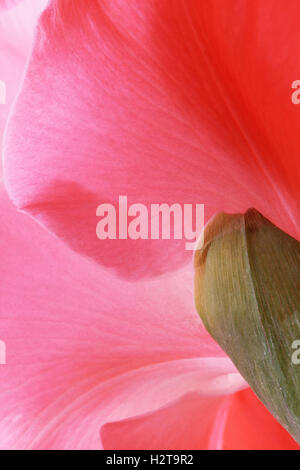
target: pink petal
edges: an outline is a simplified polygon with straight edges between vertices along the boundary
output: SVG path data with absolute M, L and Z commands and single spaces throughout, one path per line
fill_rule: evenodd
M 22 0 L 0 0 L 0 10 L 3 9 L 8 9 L 14 6 Z
M 105 449 L 149 450 L 157 449 L 164 450 L 182 450 L 189 449 L 193 450 L 216 449 L 222 440 L 226 418 L 231 402 L 230 398 L 215 396 L 211 397 L 203 396 L 197 393 L 190 393 L 155 412 L 118 422 L 105 424 L 101 431 L 102 442 Z
M 1 93 L 0 106 L 0 146 L 2 149 L 2 138 L 8 115 L 11 106 L 21 82 L 22 77 L 27 59 L 32 47 L 34 31 L 38 17 L 46 4 L 46 0 L 24 0 L 22 4 L 12 10 L 3 12 L 1 9 L 3 3 L 0 4 L 0 79 L 5 88 L 5 99 L 3 100 L 3 93 Z M 8 6 L 11 2 L 4 2 Z M 0 167 L 0 174 L 2 170 Z
M 258 399 L 252 391 L 250 389 L 237 393 L 232 401 L 232 406 L 228 413 L 227 423 L 224 433 L 224 449 L 245 450 L 300 450 L 300 447 L 287 432 L 275 419 Z
M 231 393 L 246 386 L 231 362 L 205 332 L 193 307 L 191 275 L 188 269 L 150 282 L 130 283 L 116 279 L 114 275 L 87 259 L 76 254 L 25 215 L 17 213 L 2 188 L 0 196 L 1 229 L 0 240 L 1 260 L 0 309 L 1 321 L 0 340 L 6 343 L 6 365 L 0 365 L 0 446 L 5 449 L 44 448 L 96 448 L 100 447 L 99 430 L 104 422 L 123 419 L 157 409 L 185 393 L 201 390 L 210 395 Z
M 27 76 L 9 128 L 5 158 L 6 185 L 15 204 L 28 212 L 79 251 L 127 276 L 135 278 L 174 270 L 191 257 L 181 241 L 129 240 L 101 242 L 95 237 L 96 207 L 103 202 L 117 204 L 119 195 L 127 195 L 129 204 L 134 203 L 204 203 L 207 218 L 217 211 L 243 211 L 252 205 L 290 234 L 299 237 L 298 185 L 299 179 L 299 128 L 298 109 L 291 101 L 291 84 L 297 77 L 300 62 L 298 21 L 300 6 L 298 0 L 272 2 L 231 0 L 228 9 L 220 8 L 215 0 L 204 2 L 180 0 L 116 2 L 79 0 L 70 7 L 62 0 L 55 0 L 44 15 Z

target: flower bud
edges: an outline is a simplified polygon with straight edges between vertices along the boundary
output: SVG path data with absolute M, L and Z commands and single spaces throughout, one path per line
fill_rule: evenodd
M 300 337 L 300 243 L 279 229 L 255 210 L 251 209 L 244 214 L 231 215 L 219 214 L 208 225 L 205 230 L 203 247 L 195 253 L 195 299 L 198 312 L 206 328 L 232 360 L 240 372 L 259 398 L 274 416 L 300 444 L 300 365 L 292 359 L 294 352 L 293 345 Z

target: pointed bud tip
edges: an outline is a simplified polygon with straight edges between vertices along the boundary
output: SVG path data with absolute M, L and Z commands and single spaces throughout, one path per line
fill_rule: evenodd
M 217 214 L 207 225 L 204 232 L 204 244 L 195 254 L 195 301 L 198 312 L 204 324 L 209 332 L 231 358 L 241 373 L 265 405 L 298 442 L 300 442 L 300 369 L 291 362 L 292 344 L 300 338 L 300 295 L 298 287 L 300 283 L 300 243 L 279 229 L 255 209 L 250 209 L 244 214 Z

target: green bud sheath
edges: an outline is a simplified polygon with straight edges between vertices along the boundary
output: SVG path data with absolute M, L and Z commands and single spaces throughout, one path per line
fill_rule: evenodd
M 249 210 L 246 214 L 230 215 L 220 214 L 209 223 L 205 231 L 205 245 L 195 254 L 195 297 L 197 310 L 208 331 L 230 357 L 240 372 L 260 399 L 279 422 L 283 425 L 299 444 L 300 442 L 300 364 L 293 363 L 293 343 L 300 338 L 300 243 L 279 229 L 255 210 Z

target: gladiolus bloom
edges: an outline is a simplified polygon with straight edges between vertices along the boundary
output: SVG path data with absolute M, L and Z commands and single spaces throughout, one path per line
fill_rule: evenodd
M 294 449 L 300 448 L 256 397 L 228 357 L 204 329 L 193 303 L 193 266 L 191 252 L 184 250 L 184 240 L 99 240 L 96 236 L 96 208 L 103 203 L 116 203 L 120 195 L 128 196 L 128 203 L 204 204 L 206 220 L 218 212 L 243 212 L 253 206 L 279 228 L 299 241 L 299 188 L 300 172 L 299 109 L 291 101 L 292 82 L 298 78 L 300 56 L 299 27 L 300 2 L 229 0 L 225 10 L 217 0 L 131 0 L 78 0 L 74 2 L 51 0 L 39 20 L 25 75 L 10 115 L 3 146 L 3 182 L 0 193 L 1 215 L 1 337 L 6 345 L 6 364 L 0 367 L 0 447 L 7 449 Z M 21 4 L 0 15 L 13 14 Z M 16 35 L 16 47 L 23 40 Z M 0 6 L 12 6 L 4 0 Z

